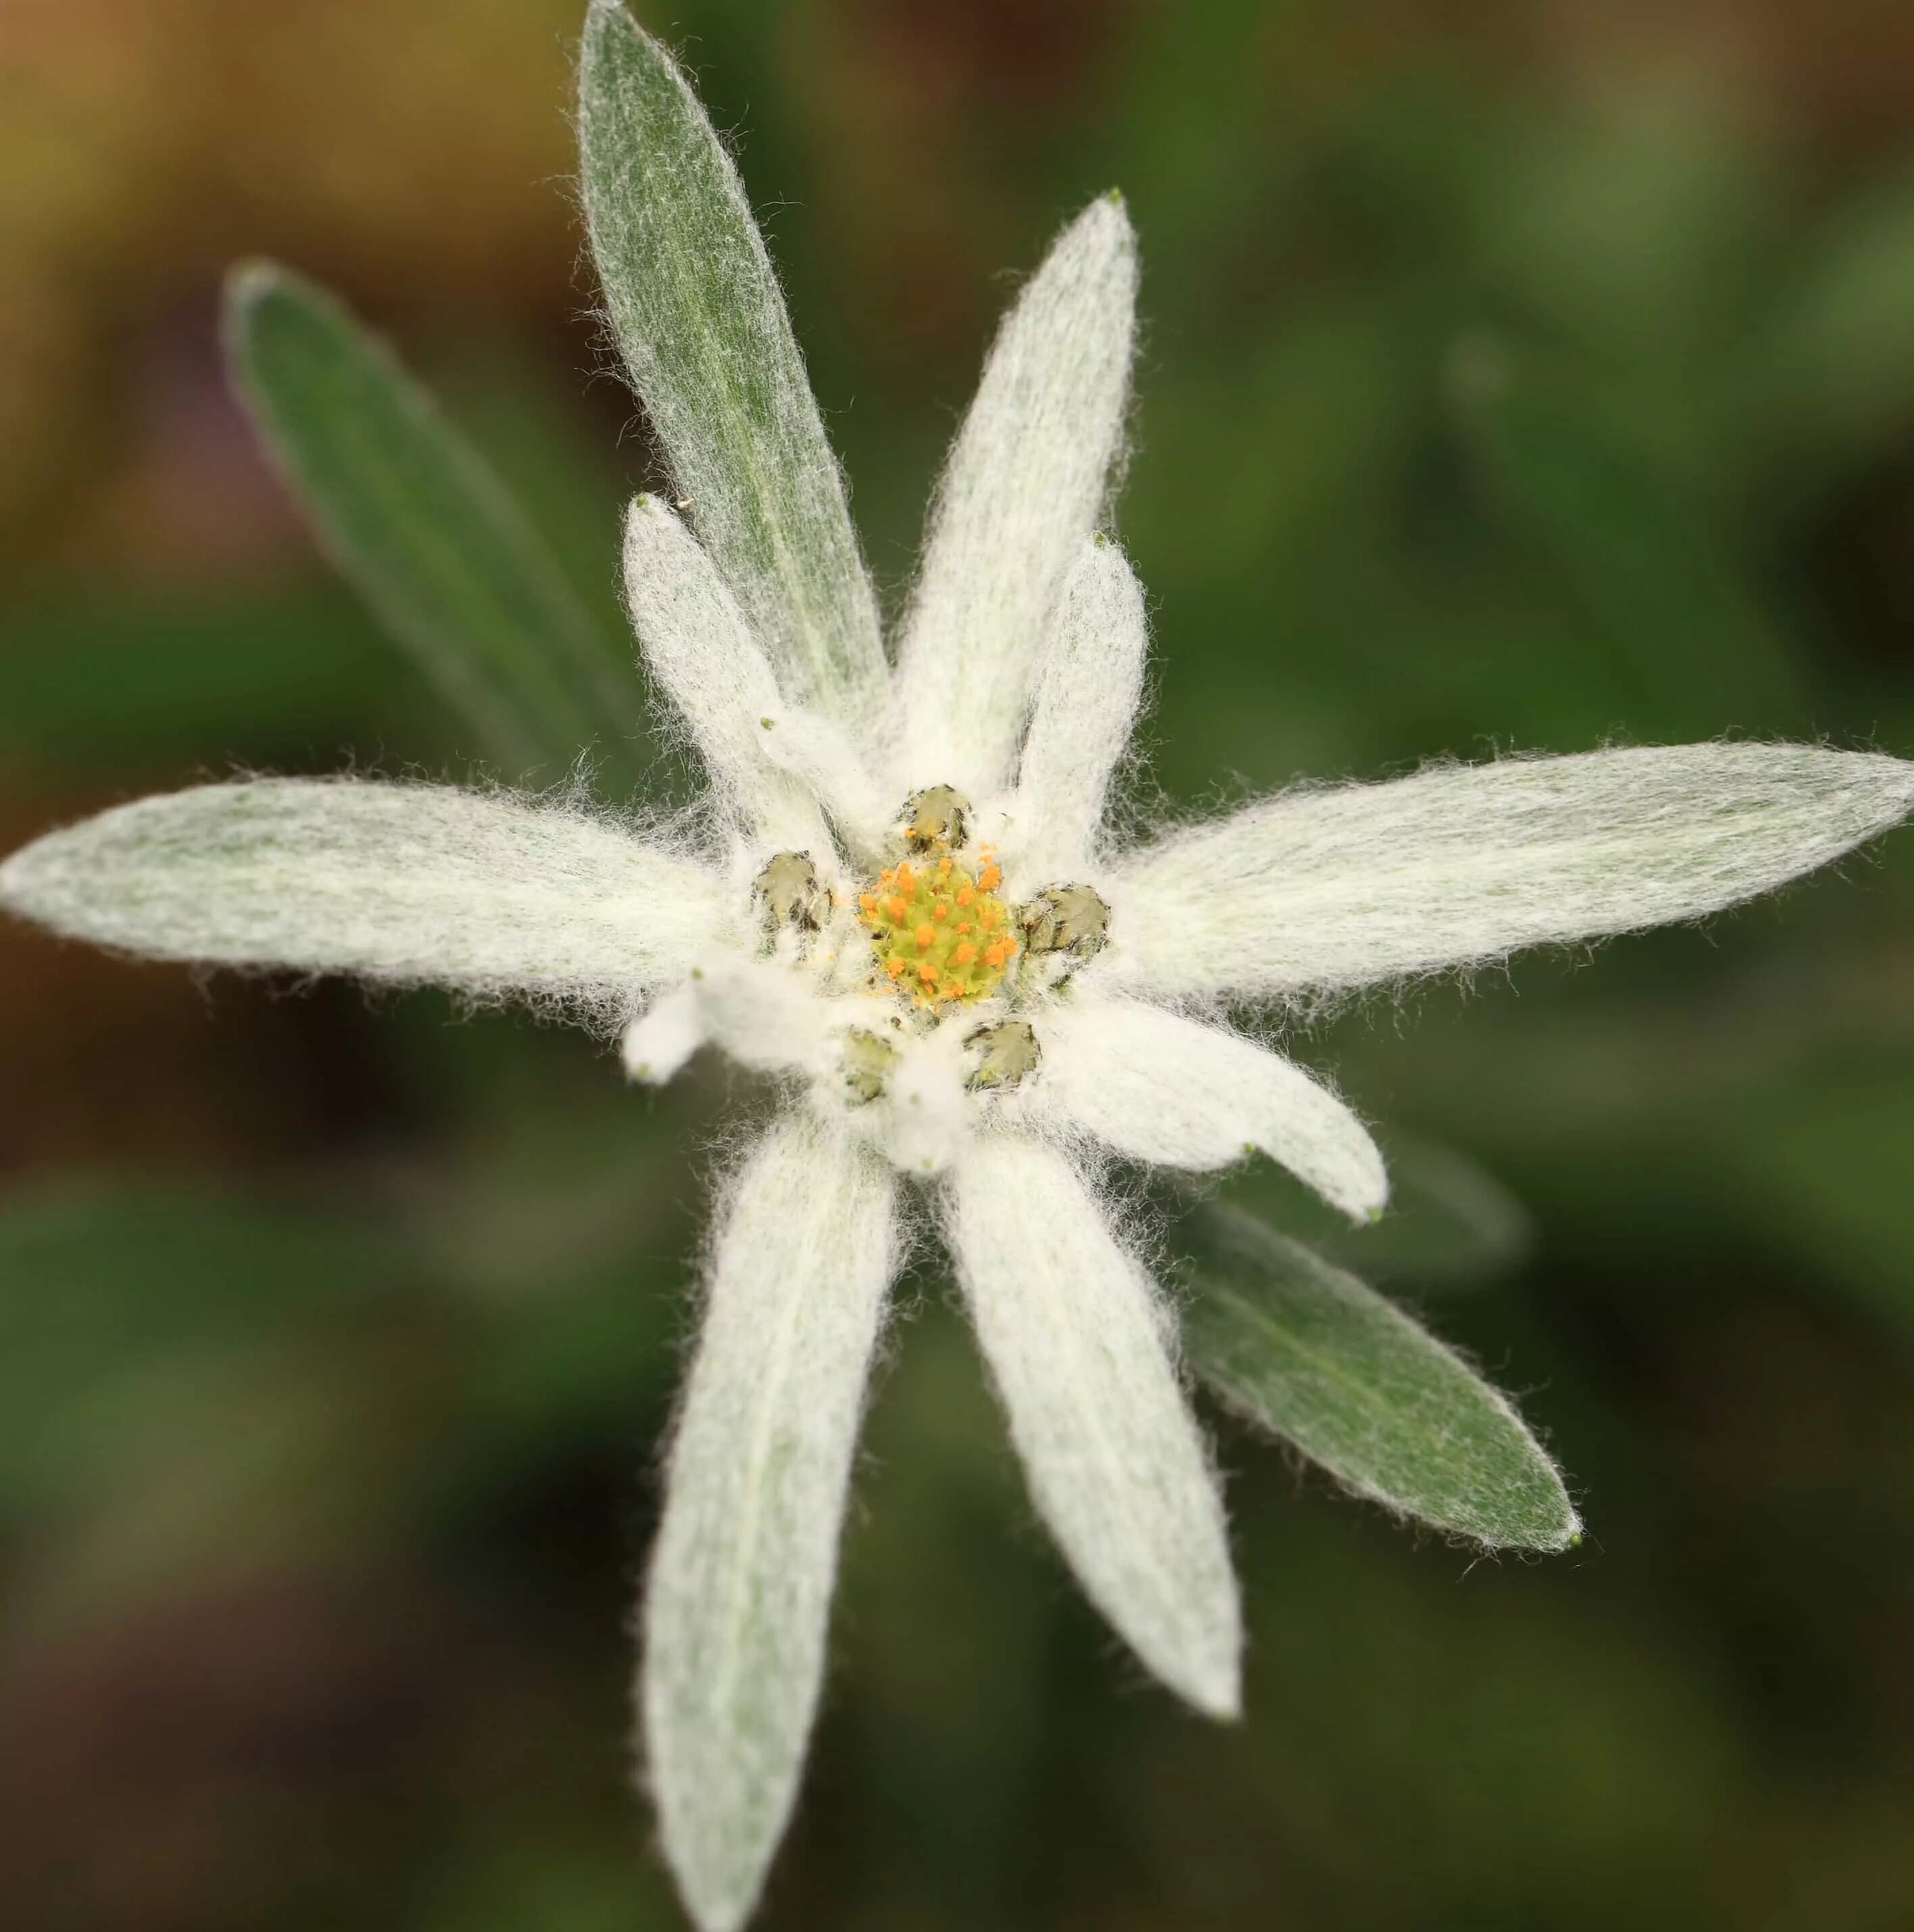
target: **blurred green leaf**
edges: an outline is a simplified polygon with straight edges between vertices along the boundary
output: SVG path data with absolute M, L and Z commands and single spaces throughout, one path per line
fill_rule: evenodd
M 622 658 L 630 658 L 631 626 L 623 607 L 620 550 L 625 506 L 631 492 L 626 458 L 633 454 L 605 434 L 598 414 L 583 409 L 569 367 L 554 368 L 529 344 L 502 333 L 468 344 L 436 345 L 431 370 L 433 392 L 496 473 L 511 478 L 515 494 L 606 638 L 615 640 Z
M 1310 1190 L 1272 1163 L 1254 1163 L 1227 1186 L 1225 1199 L 1230 1204 L 1281 1228 L 1334 1264 L 1358 1272 L 1364 1280 L 1426 1289 L 1465 1288 L 1486 1284 L 1521 1266 L 1533 1247 L 1534 1225 L 1523 1204 L 1494 1175 L 1463 1150 L 1446 1144 L 1391 1138 L 1382 1141 L 1390 1180 L 1388 1207 L 1376 1221 L 1355 1227 Z
M 1738 384 L 1735 399 L 1751 416 L 1758 442 L 1751 455 L 1773 474 L 1773 485 L 1786 498 L 1799 502 L 1901 442 L 1914 418 L 1914 175 L 1902 175 L 1843 204 L 1817 235 L 1787 258 L 1791 274 L 1768 315 L 1757 320 L 1731 369 Z
M 227 281 L 225 338 L 238 392 L 261 436 L 333 560 L 475 736 L 481 753 L 510 770 L 559 778 L 589 746 L 604 758 L 607 788 L 625 790 L 634 776 L 631 742 L 642 702 L 635 674 L 625 670 L 541 536 L 496 476 L 393 356 L 328 295 L 281 267 L 257 262 L 238 267 Z
M 1799 728 L 1804 706 L 1789 650 L 1717 532 L 1673 479 L 1659 473 L 1640 440 L 1604 405 L 1590 382 L 1502 340 L 1478 334 L 1459 343 L 1451 358 L 1450 393 L 1456 420 L 1490 502 L 1505 525 L 1570 586 L 1588 623 L 1592 643 L 1607 656 L 1616 700 L 1631 725 L 1649 733 L 1713 734 L 1725 728 Z
M 1212 1204 L 1198 1210 L 1185 1225 L 1192 1244 L 1179 1270 L 1190 1298 L 1183 1317 L 1186 1348 L 1197 1370 L 1230 1406 L 1287 1439 L 1353 1490 L 1392 1509 L 1488 1545 L 1559 1551 L 1578 1539 L 1579 1522 L 1556 1471 L 1508 1402 L 1407 1316 L 1354 1277 L 1241 1210 Z

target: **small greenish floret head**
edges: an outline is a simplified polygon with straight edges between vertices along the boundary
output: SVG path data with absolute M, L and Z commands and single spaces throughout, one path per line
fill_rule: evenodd
M 1080 884 L 1047 889 L 1018 910 L 1017 917 L 1027 950 L 1032 954 L 1062 953 L 1082 962 L 1101 950 L 1107 940 L 1110 916 L 1108 905 L 1092 888 Z
M 890 1071 L 899 1056 L 897 1047 L 880 1034 L 863 1028 L 853 1028 L 845 1034 L 843 1054 L 843 1075 L 848 1098 L 852 1106 L 869 1105 L 884 1093 Z
M 969 806 L 963 796 L 950 785 L 939 784 L 921 789 L 905 802 L 901 830 L 906 849 L 912 854 L 921 854 L 962 848 L 968 835 Z
M 759 906 L 769 935 L 786 926 L 806 934 L 814 934 L 821 929 L 829 914 L 830 895 L 820 880 L 815 863 L 808 854 L 788 851 L 774 854 L 757 874 L 753 884 L 753 898 Z
M 1020 1019 L 1008 1019 L 976 1028 L 963 1042 L 972 1062 L 966 1085 L 972 1091 L 1012 1088 L 1035 1072 L 1041 1058 L 1041 1048 L 1031 1024 Z

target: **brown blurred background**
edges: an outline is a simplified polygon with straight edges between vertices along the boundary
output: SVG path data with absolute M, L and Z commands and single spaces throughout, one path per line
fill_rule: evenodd
M 1155 778 L 1175 798 L 1482 751 L 1766 732 L 1914 754 L 1914 13 L 1901 0 L 1520 6 L 1065 0 L 1056 5 L 690 0 L 640 16 L 686 49 L 765 218 L 882 584 L 904 582 L 927 485 L 1008 288 L 1076 206 L 1119 182 L 1143 236 L 1147 330 L 1125 536 L 1155 600 Z M 1735 917 L 1359 1013 L 1298 1042 L 1404 1144 L 1452 1148 L 1511 1190 L 1528 1232 L 1462 1257 L 1378 1247 L 1373 1271 L 1516 1390 L 1577 1481 L 1592 1541 L 1568 1560 L 1490 1564 L 1412 1536 L 1220 1422 L 1254 1633 L 1248 1724 L 1212 1731 L 1135 1681 L 1043 1547 L 942 1281 L 921 1275 L 876 1407 L 817 1760 L 764 1923 L 879 1928 L 1906 1928 L 1914 1906 L 1914 839 Z M 329 985 L 306 993 L 108 958 L 5 925 L 0 957 L 0 1918 L 36 1932 L 205 1932 L 355 1924 L 421 1932 L 595 1932 L 678 1922 L 627 1780 L 627 1625 L 723 1076 L 645 1099 L 580 1036 Z M 599 341 L 574 205 L 568 95 L 579 0 L 7 0 L 0 20 L 0 847 L 108 802 L 234 768 L 469 770 L 474 747 L 313 554 L 226 392 L 215 335 L 220 276 L 235 256 L 274 255 L 329 284 L 395 340 L 522 493 L 615 640 L 614 530 L 648 444 Z

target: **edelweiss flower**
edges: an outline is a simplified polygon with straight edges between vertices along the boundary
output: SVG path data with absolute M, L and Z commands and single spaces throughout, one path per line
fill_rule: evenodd
M 869 1367 L 915 1203 L 940 1226 L 1039 1511 L 1087 1592 L 1142 1661 L 1196 1706 L 1221 1718 L 1238 1708 L 1240 1618 L 1216 1476 L 1179 1382 L 1174 1317 L 1098 1189 L 1110 1156 L 1200 1172 L 1266 1155 L 1358 1219 L 1382 1208 L 1384 1168 L 1363 1125 L 1326 1087 L 1224 1016 L 1712 911 L 1824 863 L 1900 819 L 1914 802 L 1914 766 L 1880 755 L 1725 742 L 1442 768 L 1377 786 L 1298 791 L 1128 846 L 1110 832 L 1110 795 L 1143 691 L 1145 610 L 1123 553 L 1098 530 L 1122 440 L 1136 277 L 1132 230 L 1114 195 L 1067 228 L 1003 325 L 939 488 L 920 574 L 888 656 L 833 463 L 742 190 L 681 75 L 615 4 L 598 4 L 587 28 L 583 104 L 587 206 L 614 322 L 689 510 L 639 497 L 625 530 L 625 579 L 644 662 L 709 774 L 708 807 L 691 828 L 640 826 L 577 800 L 408 784 L 249 779 L 143 800 L 41 838 L 0 868 L 0 901 L 58 931 L 157 957 L 448 986 L 474 1000 L 523 999 L 620 1034 L 632 1078 L 663 1083 L 705 1043 L 780 1081 L 778 1112 L 723 1185 L 645 1601 L 642 1729 L 668 1856 L 699 1922 L 729 1928 L 747 1916 L 792 1805 L 819 1688 L 837 1549 Z M 640 178 L 593 164 L 616 142 L 658 160 Z

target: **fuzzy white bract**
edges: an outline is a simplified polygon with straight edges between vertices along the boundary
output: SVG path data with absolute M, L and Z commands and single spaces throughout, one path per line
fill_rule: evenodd
M 1113 1158 L 1207 1171 L 1260 1155 L 1280 1162 L 1358 1220 L 1383 1207 L 1384 1166 L 1361 1122 L 1325 1085 L 1224 1016 L 1710 912 L 1818 866 L 1900 820 L 1914 802 L 1914 766 L 1880 755 L 1728 742 L 1444 767 L 1379 786 L 1298 790 L 1125 848 L 1106 808 L 1143 688 L 1144 604 L 1122 550 L 1098 532 L 1121 444 L 1132 341 L 1135 248 L 1121 201 L 1101 198 L 1065 230 L 1004 323 L 938 493 L 921 574 L 888 659 L 863 634 L 871 601 L 832 463 L 735 174 L 678 71 L 614 5 L 598 5 L 586 34 L 583 133 L 622 110 L 618 62 L 630 63 L 724 206 L 719 269 L 742 290 L 738 335 L 690 363 L 648 349 L 679 327 L 669 287 L 614 290 L 612 308 L 690 510 L 639 497 L 625 530 L 627 599 L 649 675 L 710 778 L 695 823 L 646 827 L 565 797 L 364 782 L 246 780 L 144 800 L 41 838 L 0 868 L 4 904 L 63 932 L 163 958 L 447 986 L 478 1000 L 524 998 L 616 1036 L 633 1079 L 662 1084 L 706 1046 L 774 1078 L 777 1114 L 722 1185 L 708 1254 L 703 1328 L 680 1410 L 645 1601 L 642 1730 L 666 1854 L 699 1924 L 720 1932 L 748 1916 L 792 1806 L 822 1676 L 828 1609 L 856 1436 L 887 1289 L 912 1216 L 942 1229 L 1038 1510 L 1087 1592 L 1141 1660 L 1197 1708 L 1222 1718 L 1238 1709 L 1240 1618 L 1216 1474 L 1179 1382 L 1174 1314 L 1098 1187 Z M 594 181 L 586 196 L 602 261 L 635 224 L 669 223 L 673 182 Z M 750 448 L 726 412 L 748 373 L 774 402 L 775 450 Z

